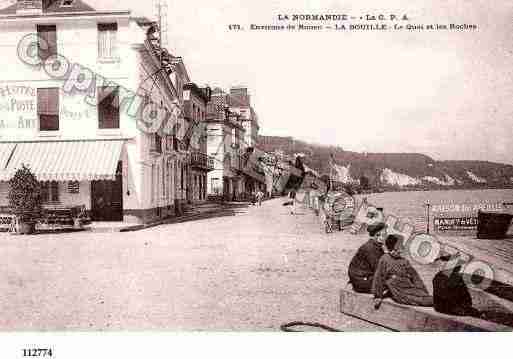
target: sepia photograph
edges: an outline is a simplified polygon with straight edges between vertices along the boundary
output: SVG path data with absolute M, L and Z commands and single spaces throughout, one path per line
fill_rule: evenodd
M 170 0 L 0 0 L 0 254 L 0 333 L 60 333 L 179 332 L 240 333 L 331 332 L 512 332 L 513 328 L 513 6 L 509 1 L 379 0 L 176 1 Z M 56 346 L 26 344 L 17 349 L 16 357 L 56 357 Z

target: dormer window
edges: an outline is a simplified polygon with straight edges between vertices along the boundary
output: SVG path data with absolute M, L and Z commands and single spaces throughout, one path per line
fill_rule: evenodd
M 60 6 L 61 7 L 69 7 L 73 6 L 75 1 L 73 0 L 62 0 Z

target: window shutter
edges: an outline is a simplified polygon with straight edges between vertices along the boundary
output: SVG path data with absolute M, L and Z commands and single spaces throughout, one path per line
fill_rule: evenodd
M 42 43 L 38 44 L 39 55 L 41 59 L 45 59 L 53 55 L 57 55 L 57 47 L 56 26 L 54 25 L 37 25 L 37 31 L 39 36 L 42 40 L 46 41 L 46 45 L 44 47 Z
M 48 182 L 44 182 L 42 183 L 41 184 L 41 198 L 42 202 L 48 202 L 50 198 L 49 197 L 49 186 Z
M 68 184 L 68 193 L 73 194 L 78 194 L 79 192 L 79 181 L 69 181 Z
M 59 130 L 59 88 L 41 88 L 37 90 L 37 107 L 38 115 L 40 123 L 40 130 L 50 130 Z
M 118 92 L 119 92 L 117 87 L 100 87 L 98 90 L 98 100 L 99 122 L 99 129 L 112 129 L 119 128 L 119 99 Z
M 107 23 L 105 24 L 98 24 L 98 53 L 100 58 L 115 58 L 117 55 L 117 23 Z
M 54 202 L 58 202 L 59 200 L 59 189 L 58 182 L 56 181 L 52 181 L 51 184 L 51 201 Z
M 99 29 L 98 36 L 98 54 L 100 58 L 105 58 L 107 55 L 107 34 L 106 32 Z

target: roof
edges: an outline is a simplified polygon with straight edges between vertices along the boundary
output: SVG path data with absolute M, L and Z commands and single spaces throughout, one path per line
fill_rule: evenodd
M 72 5 L 70 6 L 62 6 L 62 0 L 51 0 L 47 1 L 43 1 L 43 14 L 50 13 L 64 13 L 83 12 L 87 12 L 96 11 L 95 9 L 86 3 L 80 0 L 73 0 Z M 3 9 L 0 9 L 0 15 L 16 15 L 18 5 L 15 1 L 15 3 Z
M 77 141 L 20 142 L 16 143 L 0 143 L 0 159 L 4 159 L 10 149 L 10 154 L 4 166 L 0 171 L 0 180 L 8 181 L 23 164 L 30 168 L 39 181 L 80 181 L 103 180 L 114 180 L 124 140 L 97 140 L 91 141 L 79 140 Z
M 183 90 L 189 90 L 197 96 L 202 98 L 205 102 L 206 104 L 210 99 L 210 98 L 209 94 L 210 90 L 208 87 L 204 88 L 199 88 L 196 84 L 192 82 L 189 82 L 183 85 Z

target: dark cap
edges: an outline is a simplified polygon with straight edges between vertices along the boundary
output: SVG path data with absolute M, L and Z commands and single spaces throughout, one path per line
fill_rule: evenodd
M 379 223 L 375 223 L 368 225 L 367 230 L 370 236 L 375 236 L 375 235 L 386 227 L 385 223 L 381 222 L 377 222 Z

